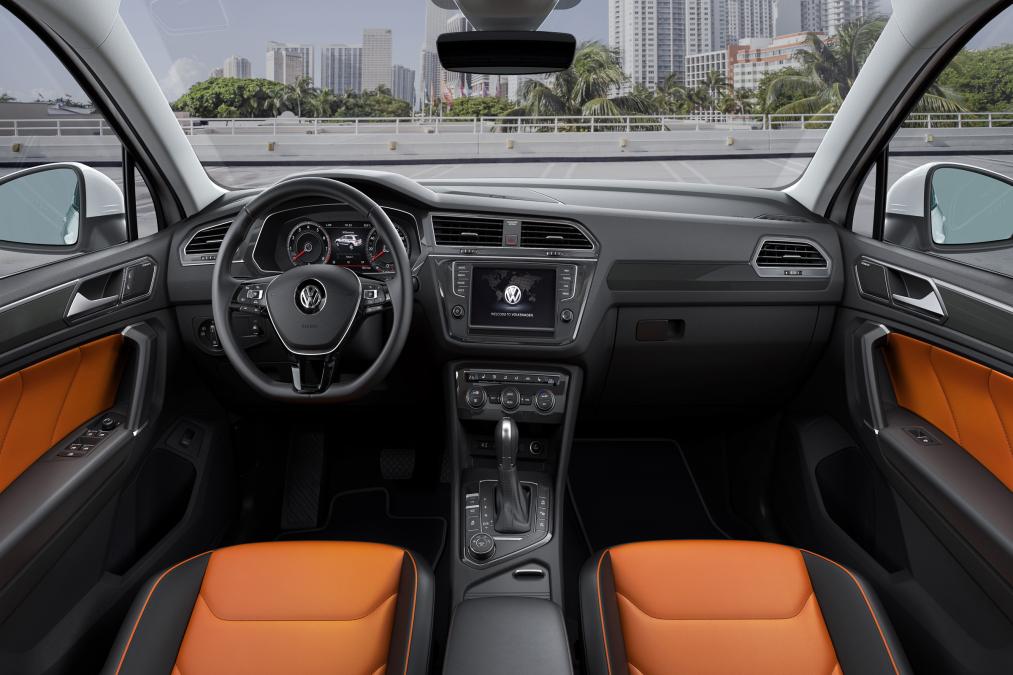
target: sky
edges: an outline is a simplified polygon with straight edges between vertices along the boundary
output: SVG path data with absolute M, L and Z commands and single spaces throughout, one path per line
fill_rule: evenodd
M 363 27 L 385 27 L 393 30 L 394 63 L 417 69 L 424 28 L 426 0 L 121 0 L 121 13 L 168 98 L 173 101 L 193 83 L 204 79 L 230 55 L 243 56 L 251 60 L 254 76 L 264 76 L 266 43 L 270 41 L 309 43 L 317 46 L 334 43 L 360 44 Z M 0 59 L 0 88 L 22 100 L 33 100 L 38 93 L 48 98 L 65 94 L 79 95 L 79 90 L 44 46 L 5 10 L 0 9 L 0 45 L 17 45 L 30 59 Z M 542 28 L 573 33 L 579 41 L 594 40 L 607 41 L 607 0 L 582 0 L 576 8 L 554 12 Z M 978 47 L 1013 40 L 1013 10 L 1003 15 L 1004 25 L 973 45 Z M 782 14 L 797 17 L 799 0 L 781 0 Z M 781 22 L 780 28 L 791 28 L 790 23 Z M 319 73 L 319 53 L 315 67 Z

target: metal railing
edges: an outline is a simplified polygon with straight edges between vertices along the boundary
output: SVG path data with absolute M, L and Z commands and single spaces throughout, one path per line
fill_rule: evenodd
M 188 136 L 215 135 L 256 135 L 260 136 L 348 134 L 353 135 L 380 134 L 397 136 L 415 134 L 468 134 L 507 133 L 515 134 L 610 133 L 750 130 L 767 131 L 796 130 L 826 130 L 832 123 L 836 114 L 789 115 L 785 114 L 731 114 L 706 112 L 690 115 L 566 116 L 479 117 L 322 118 L 181 118 L 178 123 Z M 0 136 L 17 137 L 53 136 L 115 136 L 113 129 L 100 117 L 89 118 L 23 119 L 0 120 Z M 931 129 L 963 129 L 1013 127 L 1013 111 L 1000 112 L 912 113 L 902 125 L 906 128 Z

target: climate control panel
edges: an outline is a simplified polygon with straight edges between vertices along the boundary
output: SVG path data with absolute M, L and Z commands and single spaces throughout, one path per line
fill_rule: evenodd
M 478 419 L 496 421 L 506 415 L 528 422 L 559 422 L 567 404 L 568 378 L 566 373 L 549 370 L 528 370 L 474 367 L 457 371 L 457 408 L 462 419 Z

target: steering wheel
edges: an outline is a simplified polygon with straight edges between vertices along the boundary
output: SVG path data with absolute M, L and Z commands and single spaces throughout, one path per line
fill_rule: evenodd
M 410 260 L 392 221 L 378 204 L 356 188 L 330 178 L 304 177 L 284 181 L 270 187 L 244 206 L 225 235 L 213 269 L 212 286 L 213 317 L 223 351 L 240 376 L 260 394 L 278 401 L 332 403 L 362 397 L 385 378 L 404 348 L 411 322 L 413 293 Z M 284 203 L 312 197 L 345 204 L 363 215 L 378 231 L 394 254 L 395 272 L 386 282 L 361 278 L 345 267 L 322 264 L 298 266 L 277 275 L 252 279 L 233 277 L 232 262 L 250 227 Z M 290 356 L 293 383 L 280 382 L 264 374 L 241 347 L 234 334 L 231 319 L 233 311 L 266 315 Z M 393 313 L 391 331 L 377 358 L 364 372 L 347 381 L 332 382 L 342 344 L 349 338 L 365 315 L 384 310 L 388 305 Z

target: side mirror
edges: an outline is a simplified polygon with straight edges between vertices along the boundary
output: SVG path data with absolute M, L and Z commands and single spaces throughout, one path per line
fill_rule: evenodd
M 911 171 L 895 183 L 888 194 L 884 230 L 885 240 L 920 251 L 943 250 L 954 247 L 1003 248 L 1013 245 L 1013 181 L 1003 175 L 968 165 L 945 163 L 931 163 Z
M 28 169 L 0 178 L 0 249 L 53 254 L 72 254 L 99 250 L 127 241 L 127 227 L 123 193 L 114 181 L 96 169 L 77 163 L 57 163 Z

